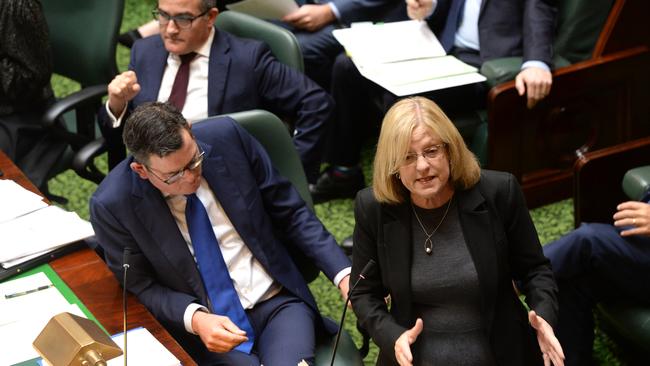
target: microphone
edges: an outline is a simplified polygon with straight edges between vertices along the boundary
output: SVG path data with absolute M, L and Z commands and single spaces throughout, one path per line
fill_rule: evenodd
M 127 287 L 126 283 L 127 279 L 127 271 L 130 266 L 129 264 L 131 252 L 131 248 L 125 246 L 123 254 L 123 267 L 124 271 L 123 276 L 123 325 L 124 343 L 123 347 L 124 353 L 124 366 L 127 366 Z
M 332 353 L 330 366 L 333 366 L 342 330 L 348 304 L 350 301 L 350 296 L 353 292 L 361 280 L 375 267 L 376 263 L 373 259 L 370 259 L 364 267 L 360 273 L 358 278 L 349 291 L 348 296 L 344 305 L 343 311 L 336 337 L 335 342 Z

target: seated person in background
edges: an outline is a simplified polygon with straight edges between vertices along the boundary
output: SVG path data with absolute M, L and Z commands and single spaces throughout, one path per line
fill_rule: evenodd
M 343 50 L 342 46 L 333 38 L 332 31 L 337 28 L 337 24 L 349 26 L 352 22 L 367 21 L 393 21 L 406 20 L 407 16 L 402 0 L 333 0 L 318 4 L 314 1 L 298 1 L 304 4 L 296 11 L 286 16 L 280 21 L 271 21 L 275 24 L 285 27 L 294 33 L 300 45 L 304 59 L 305 69 L 305 74 L 325 89 L 329 89 L 333 61 Z M 158 26 L 152 21 L 120 35 L 120 42 L 130 48 L 135 40 L 158 33 Z M 217 1 L 218 8 L 223 10 L 225 3 L 234 3 L 238 1 L 229 0 L 227 1 Z
M 613 225 L 597 223 L 584 223 L 577 229 L 556 241 L 544 246 L 544 255 L 550 259 L 560 292 L 559 297 L 560 310 L 557 330 L 558 337 L 565 349 L 567 365 L 593 365 L 592 357 L 594 333 L 593 307 L 600 301 L 623 299 L 650 305 L 650 206 L 647 194 L 644 202 L 630 201 L 619 204 L 613 217 L 614 221 Z
M 91 220 L 99 243 L 104 250 L 106 262 L 118 279 L 122 278 L 123 251 L 131 251 L 129 278 L 126 285 L 200 365 L 296 365 L 302 360 L 313 364 L 316 332 L 323 329 L 335 334 L 337 326 L 321 318 L 314 299 L 289 252 L 292 248 L 301 251 L 338 286 L 343 296 L 348 296 L 349 261 L 288 180 L 278 175 L 261 145 L 234 121 L 225 117 L 217 121 L 203 123 L 191 130 L 183 116 L 172 105 L 155 102 L 138 107 L 131 115 L 124 126 L 124 141 L 132 155 L 111 171 L 92 197 L 90 203 Z
M 51 133 L 43 128 L 41 122 L 44 111 L 54 100 L 50 82 L 52 71 L 52 59 L 47 26 L 39 0 L 3 0 L 0 4 L 0 149 L 23 170 L 30 180 L 43 192 L 47 194 L 47 181 L 50 177 L 49 171 L 66 149 L 66 143 L 56 143 Z
M 326 126 L 331 117 L 333 105 L 330 96 L 310 79 L 276 60 L 266 45 L 256 41 L 239 39 L 215 28 L 213 24 L 218 12 L 213 0 L 159 0 L 156 12 L 160 26 L 160 36 L 154 36 L 137 41 L 132 49 L 129 70 L 115 77 L 108 87 L 108 99 L 106 107 L 99 110 L 103 120 L 103 132 L 109 144 L 109 166 L 114 167 L 124 156 L 124 148 L 121 142 L 122 121 L 133 108 L 145 102 L 156 101 L 169 101 L 177 107 L 190 122 L 211 116 L 253 109 L 265 109 L 281 117 L 289 118 L 294 124 L 293 140 L 302 162 L 309 182 L 314 183 L 321 163 L 321 152 Z
M 390 108 L 383 121 L 374 162 L 373 185 L 361 191 L 356 198 L 352 276 L 357 276 L 368 261 L 375 260 L 377 270 L 370 272 L 351 295 L 353 307 L 361 326 L 366 329 L 380 349 L 379 365 L 550 365 L 562 365 L 564 356 L 552 328 L 557 318 L 557 289 L 548 260 L 543 255 L 536 231 L 526 207 L 521 189 L 511 174 L 480 169 L 475 157 L 467 148 L 459 132 L 434 102 L 422 97 L 403 99 Z M 531 310 L 527 313 L 512 285 L 512 279 L 522 282 L 521 289 Z M 390 295 L 390 311 L 383 299 Z
M 413 19 L 423 19 L 429 17 L 427 22 L 440 41 L 444 49 L 464 62 L 480 68 L 484 61 L 500 57 L 523 56 L 522 71 L 516 76 L 516 84 L 520 95 L 527 94 L 528 107 L 532 107 L 550 92 L 552 77 L 550 70 L 553 54 L 552 45 L 555 26 L 555 0 L 528 0 L 524 1 L 498 0 L 483 1 L 479 0 L 407 0 L 408 15 Z M 326 147 L 326 161 L 331 165 L 319 178 L 312 191 L 315 203 L 338 197 L 353 197 L 357 190 L 366 185 L 359 165 L 361 142 L 375 129 L 379 120 L 368 118 L 369 110 L 375 109 L 374 100 L 380 100 L 385 105 L 393 104 L 395 96 L 362 76 L 346 55 L 340 55 L 334 63 L 331 91 L 337 106 L 332 135 Z M 425 96 L 435 101 L 452 117 L 460 111 L 468 111 L 484 108 L 488 87 L 484 82 L 426 93 Z M 359 95 L 365 96 L 363 103 L 359 103 Z

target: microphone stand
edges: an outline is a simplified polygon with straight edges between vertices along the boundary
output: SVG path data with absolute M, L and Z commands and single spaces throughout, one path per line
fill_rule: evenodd
M 127 287 L 126 283 L 127 277 L 127 271 L 130 267 L 129 263 L 130 252 L 130 248 L 125 248 L 123 255 L 123 267 L 124 271 L 123 278 L 123 323 L 124 345 L 124 366 L 127 366 L 127 317 Z
M 374 260 L 370 259 L 366 265 L 365 265 L 356 281 L 352 287 L 349 291 L 345 304 L 337 333 L 332 353 L 330 366 L 334 365 L 335 358 L 341 334 L 343 329 L 343 325 L 348 305 L 350 302 L 350 296 L 353 292 L 359 283 L 376 264 Z

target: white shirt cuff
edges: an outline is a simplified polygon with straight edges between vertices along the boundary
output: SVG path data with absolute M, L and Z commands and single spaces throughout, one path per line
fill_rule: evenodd
M 535 60 L 531 60 L 524 62 L 521 67 L 521 70 L 531 67 L 535 67 L 540 68 L 547 71 L 550 71 L 550 67 L 548 65 L 541 61 Z
M 112 127 L 114 128 L 118 128 L 121 124 L 123 118 L 126 112 L 128 106 L 124 108 L 122 112 L 119 117 L 116 118 L 111 111 L 109 107 L 108 100 L 105 105 L 106 110 L 108 115 L 112 122 Z
M 330 2 L 326 4 L 329 5 L 332 11 L 337 19 L 338 20 L 340 20 L 341 14 L 340 16 L 340 12 L 335 4 L 331 2 Z
M 339 284 L 345 276 L 349 275 L 351 272 L 351 267 L 347 267 L 342 270 L 334 277 L 333 282 L 337 287 L 338 289 Z
M 186 309 L 183 318 L 184 324 L 186 331 L 192 334 L 197 334 L 192 327 L 192 317 L 196 311 L 200 311 L 209 312 L 205 306 L 198 304 L 190 303 Z

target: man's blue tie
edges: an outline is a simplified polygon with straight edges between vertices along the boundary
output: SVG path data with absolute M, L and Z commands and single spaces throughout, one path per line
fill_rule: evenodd
M 187 195 L 187 201 L 185 213 L 188 229 L 201 276 L 213 308 L 215 314 L 227 316 L 232 321 L 241 329 L 245 331 L 249 340 L 239 345 L 235 349 L 245 353 L 250 354 L 254 341 L 254 332 L 236 292 L 231 278 L 224 260 L 206 210 L 196 194 Z
M 453 0 L 451 4 L 445 24 L 440 34 L 439 40 L 445 51 L 445 52 L 449 52 L 454 45 L 455 35 L 459 25 L 462 15 L 464 7 L 465 0 Z

